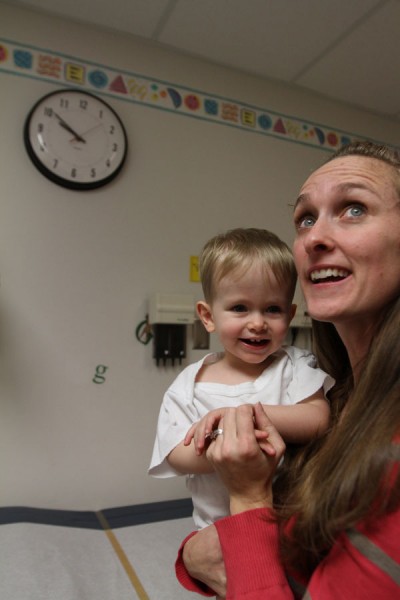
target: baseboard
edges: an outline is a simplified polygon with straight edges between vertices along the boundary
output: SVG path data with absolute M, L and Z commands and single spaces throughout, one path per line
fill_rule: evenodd
M 180 518 L 191 516 L 193 508 L 191 498 L 181 499 L 120 507 L 104 509 L 100 511 L 104 516 L 112 529 Z M 0 507 L 0 525 L 16 523 L 31 523 L 70 527 L 96 529 L 103 529 L 95 511 L 77 511 L 23 507 Z

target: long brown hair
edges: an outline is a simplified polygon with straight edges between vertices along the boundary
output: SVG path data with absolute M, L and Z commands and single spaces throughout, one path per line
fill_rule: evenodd
M 331 323 L 313 322 L 315 352 L 320 366 L 336 378 L 336 384 L 330 394 L 332 410 L 332 427 L 325 437 L 300 450 L 293 459 L 288 453 L 288 467 L 278 481 L 277 514 L 283 524 L 292 516 L 297 515 L 289 534 L 282 535 L 282 553 L 287 565 L 310 573 L 329 550 L 340 533 L 363 519 L 372 519 L 395 509 L 400 505 L 400 469 L 394 469 L 394 463 L 400 459 L 400 445 L 393 442 L 400 433 L 400 297 L 391 303 L 375 328 L 372 343 L 363 363 L 358 381 L 354 384 L 347 352 L 335 328 Z M 364 142 L 359 142 L 339 151 L 336 156 L 361 155 L 383 160 L 394 167 L 394 180 L 399 191 L 400 157 L 387 148 Z

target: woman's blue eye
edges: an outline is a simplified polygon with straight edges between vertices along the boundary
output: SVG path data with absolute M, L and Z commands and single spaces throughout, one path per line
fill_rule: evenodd
M 346 212 L 352 217 L 359 217 L 363 215 L 364 215 L 365 211 L 364 207 L 360 205 L 353 205 L 348 208 Z
M 308 228 L 312 227 L 315 223 L 315 218 L 309 215 L 295 220 L 296 227 L 301 229 L 302 228 Z

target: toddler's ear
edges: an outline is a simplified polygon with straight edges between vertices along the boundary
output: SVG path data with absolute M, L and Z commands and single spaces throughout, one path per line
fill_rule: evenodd
M 209 304 L 203 301 L 197 301 L 196 307 L 197 313 L 205 328 L 209 333 L 213 332 L 215 329 L 211 308 Z

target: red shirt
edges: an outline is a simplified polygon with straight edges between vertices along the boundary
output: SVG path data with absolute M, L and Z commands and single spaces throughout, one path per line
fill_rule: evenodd
M 256 509 L 222 519 L 215 523 L 221 544 L 227 575 L 227 600 L 291 600 L 304 597 L 313 600 L 394 600 L 400 597 L 400 509 L 377 520 L 372 527 L 362 523 L 356 528 L 341 534 L 329 553 L 314 571 L 310 579 L 289 583 L 279 557 L 279 537 L 277 525 L 266 518 L 270 509 Z M 182 544 L 176 564 L 177 578 L 185 588 L 206 596 L 216 596 L 213 592 L 190 577 L 185 568 L 182 559 L 182 549 L 188 538 Z

